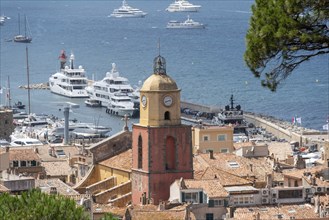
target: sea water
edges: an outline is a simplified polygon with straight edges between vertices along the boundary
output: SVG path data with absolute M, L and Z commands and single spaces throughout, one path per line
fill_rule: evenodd
M 254 77 L 243 61 L 243 56 L 245 49 L 245 37 L 249 23 L 253 1 L 245 0 L 238 1 L 234 0 L 190 1 L 203 7 L 196 13 L 171 13 L 164 11 L 173 0 L 139 1 L 128 0 L 128 4 L 149 13 L 145 18 L 118 19 L 108 17 L 113 10 L 121 6 L 121 0 L 103 1 L 12 1 L 1 0 L 0 5 L 0 14 L 11 17 L 0 29 L 0 84 L 4 90 L 0 100 L 1 104 L 5 104 L 5 89 L 8 85 L 8 75 L 10 84 L 12 103 L 19 100 L 28 105 L 28 92 L 18 86 L 27 84 L 26 45 L 28 49 L 29 76 L 31 84 L 47 82 L 50 75 L 58 71 L 60 50 L 65 50 L 67 54 L 74 53 L 76 66 L 83 65 L 89 79 L 101 80 L 111 68 L 111 63 L 116 63 L 121 75 L 128 78 L 133 86 L 149 77 L 152 73 L 153 58 L 160 54 L 167 60 L 167 74 L 174 78 L 181 90 L 181 100 L 213 106 L 226 106 L 229 102 L 229 98 L 233 93 L 236 104 L 240 104 L 244 110 L 269 115 L 288 121 L 295 116 L 302 118 L 302 126 L 321 130 L 328 117 L 329 77 L 329 55 L 316 57 L 298 68 L 281 84 L 275 93 L 261 87 L 260 80 Z M 52 114 L 58 117 L 63 117 L 63 102 L 73 102 L 79 104 L 80 108 L 71 110 L 70 117 L 83 121 L 112 127 L 114 132 L 121 130 L 125 123 L 121 118 L 106 114 L 104 108 L 89 108 L 85 106 L 84 99 L 72 99 L 53 94 L 48 90 L 31 90 L 31 112 Z M 33 39 L 31 44 L 21 44 L 8 41 L 18 34 L 18 14 L 27 16 Z M 188 15 L 194 20 L 206 24 L 206 29 L 196 30 L 181 30 L 166 29 L 166 24 L 171 20 L 185 21 Z M 130 119 L 129 125 L 138 122 L 138 119 Z M 24 31 L 23 24 L 20 31 Z

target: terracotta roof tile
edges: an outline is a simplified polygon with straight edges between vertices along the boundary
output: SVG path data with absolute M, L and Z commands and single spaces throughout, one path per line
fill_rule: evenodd
M 263 220 L 286 219 L 291 219 L 291 217 L 295 217 L 295 219 L 305 219 L 316 218 L 320 217 L 314 212 L 314 206 L 313 206 L 309 204 L 301 204 L 299 205 L 294 204 L 290 205 L 270 206 L 244 207 L 246 208 L 236 208 L 235 212 L 234 213 L 234 218 L 230 218 L 230 220 L 246 220 L 255 219 L 255 216 L 259 215 L 259 219 Z
M 58 179 L 37 179 L 35 182 L 36 187 L 38 187 L 42 189 L 42 191 L 49 193 L 51 187 L 56 187 L 57 191 L 60 195 L 79 195 L 81 194 L 73 189 L 73 188 L 66 184 L 62 181 Z
M 47 175 L 50 176 L 55 176 L 68 175 L 72 174 L 72 169 L 69 165 L 68 161 L 64 160 L 60 160 L 58 161 L 45 161 L 41 162 L 41 167 L 42 165 L 45 169 Z
M 117 155 L 103 161 L 99 162 L 99 164 L 105 166 L 118 169 L 120 170 L 124 170 L 130 172 L 131 172 L 132 164 L 132 149 L 127 150 Z
M 266 173 L 273 173 L 272 164 L 268 163 L 266 158 L 250 158 L 240 157 L 234 154 L 230 153 L 213 153 L 214 159 L 210 159 L 209 154 L 200 154 L 195 156 L 196 160 L 202 165 L 197 165 L 196 168 L 203 167 L 211 167 L 212 169 L 216 169 L 226 171 L 226 172 L 236 176 L 245 178 L 248 177 L 256 177 L 260 181 L 264 181 Z M 200 178 L 200 171 L 199 176 Z
M 20 161 L 22 160 L 31 161 L 33 160 L 40 161 L 40 158 L 36 152 L 35 153 L 33 149 L 29 149 L 23 148 L 25 149 L 10 149 L 9 152 L 9 160 L 12 161 Z
M 229 195 L 227 191 L 225 190 L 221 184 L 220 180 L 216 179 L 208 180 L 196 180 L 186 179 L 184 180 L 185 186 L 189 189 L 203 189 L 208 196 L 209 197 L 226 197 Z
M 186 219 L 186 205 L 181 205 L 181 206 L 166 210 L 160 211 L 157 206 L 154 206 L 148 205 L 146 206 L 133 206 L 133 207 L 130 212 L 132 216 L 132 219 L 145 220 L 153 220 L 157 219 L 166 220 L 179 220 Z M 196 219 L 192 212 L 191 214 L 190 212 L 190 218 L 191 220 L 195 220 Z

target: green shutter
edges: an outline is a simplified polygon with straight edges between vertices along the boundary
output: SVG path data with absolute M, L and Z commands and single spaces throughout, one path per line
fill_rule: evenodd
M 181 194 L 182 198 L 182 202 L 185 202 L 185 193 L 183 191 Z
M 224 201 L 224 207 L 228 207 L 228 202 L 225 198 Z
M 214 200 L 209 200 L 208 207 L 214 207 Z
M 201 192 L 203 191 L 199 192 L 199 203 L 203 203 L 203 192 Z

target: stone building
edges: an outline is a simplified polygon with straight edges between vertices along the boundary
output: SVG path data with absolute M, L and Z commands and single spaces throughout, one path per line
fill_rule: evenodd
M 4 139 L 9 140 L 11 135 L 15 128 L 14 124 L 13 123 L 13 111 L 9 109 L 0 109 L 0 139 Z

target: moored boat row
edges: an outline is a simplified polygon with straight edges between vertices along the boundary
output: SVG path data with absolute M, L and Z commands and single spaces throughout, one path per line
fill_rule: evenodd
M 130 84 L 127 78 L 120 76 L 115 63 L 112 63 L 112 67 L 111 71 L 106 73 L 104 78 L 98 81 L 94 81 L 88 86 L 88 79 L 85 71 L 81 65 L 78 69 L 74 67 L 74 55 L 71 53 L 70 60 L 70 66 L 65 66 L 66 62 L 66 57 L 65 52 L 63 49 L 60 56 L 60 71 L 52 75 L 49 79 L 49 87 L 51 91 L 56 94 L 72 98 L 88 98 L 85 102 L 86 106 L 95 107 L 101 106 L 107 108 L 106 112 L 111 113 L 115 115 L 122 116 L 126 115 L 130 116 L 134 116 L 137 111 L 138 113 L 139 95 L 138 88 L 134 89 Z

